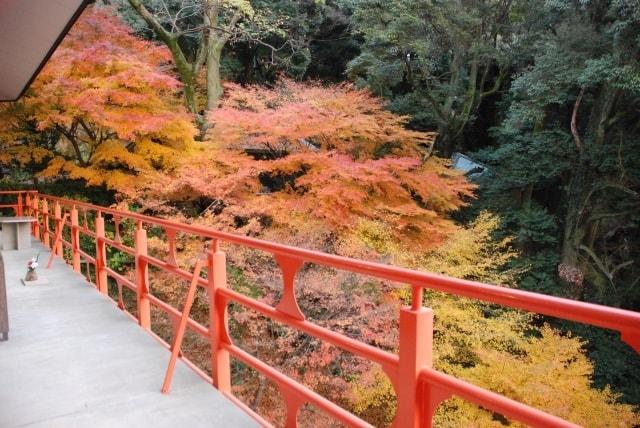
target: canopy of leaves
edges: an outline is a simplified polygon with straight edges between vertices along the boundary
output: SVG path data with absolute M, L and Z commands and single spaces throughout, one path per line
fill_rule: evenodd
M 262 236 L 266 230 L 274 239 L 311 244 L 328 250 L 334 240 L 331 235 L 343 236 L 362 220 L 376 221 L 407 246 L 417 249 L 429 248 L 443 240 L 454 227 L 447 215 L 465 204 L 465 198 L 471 197 L 473 188 L 462 175 L 448 168 L 446 162 L 434 157 L 424 161 L 421 144 L 434 136 L 419 132 L 405 130 L 403 126 L 406 119 L 384 110 L 382 102 L 368 92 L 340 85 L 301 84 L 286 80 L 272 90 L 230 86 L 222 106 L 211 115 L 215 124 L 208 143 L 194 156 L 184 158 L 184 166 L 174 173 L 158 177 L 154 185 L 145 191 L 146 206 L 150 208 L 158 201 L 176 202 L 203 199 L 211 201 L 208 220 L 218 227 Z
M 477 1 L 454 0 L 450 1 L 410 0 L 387 1 L 379 0 L 352 0 L 354 27 L 364 39 L 361 54 L 350 62 L 348 71 L 351 77 L 379 94 L 391 99 L 394 111 L 413 115 L 413 125 L 423 129 L 437 129 L 441 136 L 439 147 L 447 155 L 460 148 L 463 136 L 473 122 L 485 99 L 496 93 L 503 83 L 513 58 L 513 46 L 516 40 L 518 9 L 527 2 L 497 0 Z
M 447 218 L 448 213 L 462 205 L 461 195 L 471 195 L 472 187 L 458 174 L 447 170 L 442 161 L 432 159 L 424 165 L 418 160 L 410 158 L 388 158 L 356 162 L 348 156 L 335 153 L 300 153 L 274 161 L 256 161 L 238 154 L 225 158 L 225 152 L 215 151 L 192 160 L 175 175 L 158 180 L 154 190 L 160 193 L 158 199 L 178 201 L 187 198 L 205 198 L 214 202 L 221 210 L 210 218 L 216 226 L 251 234 L 274 233 L 279 230 L 279 239 L 291 242 L 296 232 L 305 235 L 299 242 L 317 243 L 319 249 L 325 246 L 317 241 L 327 238 L 329 233 L 345 234 L 360 221 L 365 219 L 378 221 L 406 245 L 428 248 L 439 242 L 453 229 L 453 224 Z
M 262 86 L 251 86 L 227 85 L 227 95 L 220 107 L 212 112 L 210 119 L 215 125 L 211 134 L 211 139 L 221 145 L 231 148 L 265 149 L 275 157 L 284 152 L 312 152 L 320 150 L 333 150 L 350 155 L 355 158 L 375 158 L 390 154 L 416 157 L 420 156 L 420 149 L 428 148 L 434 135 L 405 129 L 409 117 L 396 115 L 385 109 L 385 103 L 366 90 L 358 90 L 347 84 L 326 86 L 316 83 L 299 83 L 286 79 L 280 81 L 270 90 Z
M 74 179 L 84 179 L 90 185 L 103 185 L 124 192 L 133 187 L 142 172 L 150 170 L 172 168 L 176 152 L 187 150 L 191 145 L 194 129 L 191 117 L 184 111 L 176 97 L 181 85 L 167 70 L 170 57 L 165 49 L 139 39 L 109 11 L 89 9 L 79 20 L 22 100 L 1 109 L 0 120 L 3 125 L 2 142 L 10 147 L 14 160 L 23 164 L 31 162 L 45 163 L 42 176 L 54 178 L 62 174 Z M 48 132 L 49 140 L 30 140 L 34 131 Z M 30 144 L 22 144 L 26 139 Z

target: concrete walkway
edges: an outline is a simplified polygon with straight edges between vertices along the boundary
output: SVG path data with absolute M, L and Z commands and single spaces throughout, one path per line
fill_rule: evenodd
M 25 273 L 26 261 L 41 250 L 41 266 L 46 263 L 48 252 L 35 242 L 31 250 L 4 252 L 10 329 L 8 342 L 0 342 L 0 427 L 160 427 L 240 427 L 257 426 L 256 422 L 181 362 L 177 364 L 171 393 L 165 396 L 159 392 L 170 355 L 168 351 L 86 282 L 83 278 L 58 259 L 51 270 L 39 269 L 39 276 L 49 278 L 50 285 L 24 287 L 19 280 Z

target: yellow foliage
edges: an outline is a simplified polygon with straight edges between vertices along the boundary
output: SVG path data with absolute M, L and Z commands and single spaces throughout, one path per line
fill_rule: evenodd
M 512 238 L 507 238 L 497 241 L 492 238 L 492 234 L 497 230 L 500 221 L 498 217 L 487 212 L 481 212 L 469 228 L 462 229 L 443 245 L 432 252 L 425 255 L 415 262 L 420 269 L 458 278 L 482 281 L 496 284 L 513 285 L 516 272 L 503 270 L 506 263 L 518 255 L 511 247 Z
M 389 228 L 384 224 L 378 221 L 364 219 L 360 219 L 357 224 L 354 231 L 355 235 L 360 242 L 380 254 L 396 254 L 401 251 L 399 242 L 390 232 Z
M 34 144 L 21 144 L 14 142 L 4 142 L 0 141 L 0 164 L 8 165 L 14 162 L 18 165 L 22 167 L 32 163 L 42 163 L 47 159 L 54 156 L 53 152 L 52 152 L 46 148 L 38 146 Z
M 193 148 L 193 144 L 190 142 L 183 142 L 176 147 L 170 147 L 158 144 L 146 138 L 136 142 L 136 153 L 154 165 L 159 166 L 164 170 L 171 170 L 177 167 L 179 163 L 179 159 L 183 156 L 190 154 Z
M 232 9 L 250 18 L 254 16 L 255 12 L 250 0 L 224 0 L 223 3 L 224 6 Z
M 395 391 L 391 383 L 386 375 L 381 369 L 377 367 L 362 375 L 351 384 L 351 397 L 352 410 L 358 415 L 367 415 L 368 420 L 374 419 L 382 424 L 387 425 L 393 421 L 396 411 Z
M 108 140 L 99 145 L 96 149 L 92 159 L 92 164 L 105 166 L 114 165 L 114 166 L 119 165 L 123 166 L 127 169 L 135 171 L 139 171 L 144 170 L 150 167 L 149 162 L 143 157 L 132 151 L 128 150 L 122 142 L 114 140 Z
M 567 337 L 546 325 L 537 331 L 540 337 L 525 337 L 521 334 L 511 337 L 521 348 L 519 353 L 476 347 L 480 362 L 472 367 L 466 368 L 445 363 L 443 370 L 491 390 L 586 427 L 630 427 L 640 423 L 640 419 L 632 406 L 618 403 L 617 397 L 608 387 L 598 390 L 592 386 L 593 365 L 585 354 L 582 341 L 577 338 Z M 455 399 L 443 403 L 436 416 L 437 426 L 505 426 L 493 414 L 461 400 Z
M 59 178 L 84 179 L 88 185 L 102 185 L 122 193 L 130 194 L 139 187 L 143 186 L 153 171 L 169 171 L 176 166 L 179 155 L 189 151 L 196 131 L 191 116 L 180 103 L 180 82 L 166 72 L 166 66 L 171 54 L 165 49 L 134 36 L 128 27 L 107 9 L 99 8 L 86 11 L 31 86 L 30 90 L 20 101 L 0 107 L 0 143 L 3 150 L 0 162 L 12 162 L 23 166 L 29 163 L 40 163 L 52 159 L 40 175 L 54 179 Z
M 65 175 L 71 179 L 80 179 L 84 180 L 88 186 L 99 186 L 103 185 L 110 189 L 118 190 L 123 193 L 131 192 L 138 185 L 140 180 L 134 175 L 126 173 L 121 170 L 105 169 L 98 166 L 79 167 L 74 161 L 68 161 L 61 157 L 56 157 L 50 161 L 46 169 L 39 173 L 41 177 L 50 178 L 56 178 L 61 175 Z
M 593 365 L 586 355 L 583 340 L 563 334 L 547 325 L 535 327 L 533 315 L 438 292 L 427 292 L 425 305 L 432 308 L 435 314 L 434 337 L 434 366 L 439 370 L 586 427 L 625 427 L 640 424 L 640 418 L 632 406 L 618 403 L 618 398 L 608 387 L 600 390 L 592 385 Z M 517 253 L 509 246 L 510 239 L 494 240 L 492 236 L 498 227 L 500 219 L 484 211 L 469 228 L 460 230 L 438 249 L 415 259 L 404 259 L 423 269 L 467 279 L 515 285 L 516 272 L 503 273 L 504 267 Z M 435 416 L 435 425 L 440 427 L 501 427 L 509 424 L 520 426 L 479 407 L 457 398 L 443 402 Z M 352 404 L 359 412 L 376 411 L 378 425 L 384 425 L 395 408 L 395 401 L 389 398 L 385 407 L 382 403 L 389 395 L 387 391 L 392 386 L 383 372 L 367 375 L 372 379 L 358 379 L 359 386 L 353 385 Z M 374 224 L 363 225 L 363 228 L 373 226 L 370 232 L 358 232 L 363 242 L 382 253 L 391 251 L 385 231 Z M 395 295 L 402 300 L 410 301 L 410 289 L 401 289 Z

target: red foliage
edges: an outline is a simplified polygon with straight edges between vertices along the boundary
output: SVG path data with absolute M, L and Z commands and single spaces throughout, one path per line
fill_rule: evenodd
M 400 242 L 420 250 L 431 248 L 440 242 L 452 231 L 453 225 L 447 218 L 447 214 L 463 205 L 462 195 L 470 196 L 473 188 L 462 176 L 448 169 L 442 161 L 434 158 L 425 163 L 413 158 L 386 158 L 374 160 L 355 161 L 348 156 L 333 152 L 301 153 L 273 161 L 255 161 L 246 156 L 233 153 L 214 151 L 192 160 L 174 176 L 161 178 L 146 194 L 152 201 L 206 198 L 214 202 L 213 206 L 222 210 L 206 217 L 205 222 L 227 230 L 239 229 L 248 234 L 276 233 L 279 240 L 325 249 L 327 231 L 339 235 L 350 233 L 360 220 L 376 221 L 388 229 L 391 235 Z
M 424 144 L 426 150 L 431 144 L 434 134 L 411 131 L 405 127 L 409 117 L 396 115 L 386 110 L 383 100 L 372 95 L 369 91 L 357 89 L 348 84 L 325 86 L 318 83 L 300 83 L 284 79 L 271 89 L 260 86 L 244 87 L 232 84 L 227 85 L 228 96 L 222 101 L 221 106 L 209 115 L 214 126 L 210 134 L 213 141 L 222 147 L 263 149 L 273 152 L 274 157 L 283 152 L 312 152 L 321 149 L 348 153 L 357 158 L 371 158 L 378 152 L 421 157 L 419 144 Z
M 35 112 L 39 130 L 59 124 L 68 128 L 79 119 L 94 125 L 112 130 L 119 138 L 133 140 L 140 137 L 157 137 L 174 141 L 188 139 L 190 117 L 183 112 L 180 117 L 179 99 L 175 96 L 181 85 L 177 79 L 166 72 L 166 67 L 172 58 L 167 49 L 136 37 L 128 27 L 106 9 L 90 9 L 81 17 L 32 86 L 30 95 L 25 102 L 37 102 L 40 107 Z

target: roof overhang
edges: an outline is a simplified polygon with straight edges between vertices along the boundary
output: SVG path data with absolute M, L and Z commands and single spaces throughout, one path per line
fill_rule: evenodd
M 0 0 L 0 101 L 14 101 L 21 97 L 38 74 L 86 6 L 92 0 Z

